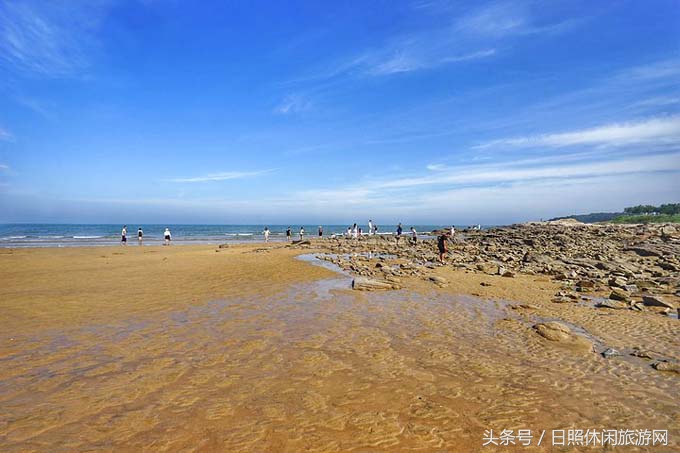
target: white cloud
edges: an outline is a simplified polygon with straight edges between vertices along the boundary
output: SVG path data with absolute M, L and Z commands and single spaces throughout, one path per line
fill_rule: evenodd
M 625 159 L 598 161 L 593 161 L 585 163 L 557 163 L 553 165 L 536 166 L 532 160 L 495 164 L 462 166 L 441 168 L 434 174 L 421 177 L 401 178 L 373 183 L 373 187 L 377 189 L 405 189 L 418 186 L 445 185 L 478 185 L 541 179 L 555 179 L 602 176 L 618 174 L 670 171 L 680 171 L 680 153 L 671 153 L 652 156 L 638 156 Z
M 10 168 L 7 165 L 1 164 L 0 165 L 0 170 L 7 170 Z
M 241 179 L 250 178 L 270 173 L 274 170 L 273 169 L 254 171 L 245 172 L 243 171 L 234 171 L 213 173 L 202 176 L 195 177 L 167 179 L 166 182 L 185 183 L 194 183 L 201 182 L 220 181 Z
M 55 3 L 44 2 L 33 4 L 26 2 L 1 2 L 0 7 L 0 59 L 8 63 L 11 67 L 24 73 L 52 77 L 59 77 L 79 75 L 89 65 L 91 52 L 96 42 L 94 34 L 109 5 L 107 1 L 89 2 L 73 2 Z
M 530 9 L 525 5 L 507 2 L 490 4 L 457 19 L 455 23 L 455 29 L 461 33 L 491 38 L 499 38 L 514 35 L 530 35 L 562 32 L 574 26 L 584 19 L 570 19 L 560 22 L 538 25 Z
M 674 58 L 666 60 L 658 61 L 644 65 L 637 66 L 621 74 L 620 77 L 626 79 L 649 80 L 659 79 L 676 78 L 680 75 L 680 59 Z
M 451 56 L 435 55 L 431 55 L 432 49 L 411 49 L 407 50 L 400 50 L 394 55 L 383 58 L 375 58 L 375 61 L 371 62 L 367 70 L 368 74 L 375 76 L 387 75 L 414 71 L 432 68 L 445 64 L 469 61 L 491 57 L 496 54 L 496 49 L 486 49 L 465 54 Z M 441 52 L 438 50 L 435 54 Z
M 0 140 L 9 141 L 13 138 L 12 134 L 8 131 L 7 130 L 0 127 Z
M 493 147 L 561 147 L 579 145 L 602 146 L 622 146 L 642 144 L 654 144 L 659 145 L 680 144 L 680 116 L 671 116 L 667 117 L 655 118 L 635 122 L 615 123 L 596 127 L 568 132 L 509 138 L 495 140 L 475 146 L 478 149 Z
M 634 104 L 636 106 L 653 107 L 666 106 L 680 104 L 680 96 L 659 96 L 645 99 Z
M 289 114 L 298 113 L 307 110 L 311 107 L 311 103 L 303 96 L 298 94 L 286 96 L 283 100 L 274 110 L 275 113 L 282 114 Z
M 429 164 L 425 167 L 429 170 L 432 171 L 442 171 L 447 169 L 448 168 L 446 165 L 442 164 Z

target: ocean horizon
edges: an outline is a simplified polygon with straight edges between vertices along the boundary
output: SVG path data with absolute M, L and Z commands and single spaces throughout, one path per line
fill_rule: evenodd
M 263 231 L 266 226 L 270 229 L 269 241 L 286 241 L 286 230 L 290 225 L 293 239 L 298 239 L 300 227 L 304 227 L 305 237 L 318 237 L 318 224 L 291 225 L 287 224 L 269 225 L 257 224 L 127 224 L 128 243 L 137 243 L 137 229 L 141 226 L 145 245 L 157 245 L 163 243 L 163 233 L 166 227 L 171 230 L 173 244 L 214 244 L 228 242 L 239 243 L 264 241 Z M 0 248 L 43 247 L 111 246 L 120 244 L 121 232 L 124 224 L 63 224 L 41 223 L 13 223 L 0 225 Z M 450 227 L 451 225 L 417 224 L 403 224 L 404 235 L 410 234 L 410 227 L 414 226 L 420 238 L 427 239 L 432 237 L 429 233 L 435 230 Z M 345 234 L 349 225 L 333 224 L 322 225 L 324 237 L 330 237 Z M 378 234 L 385 235 L 395 234 L 397 224 L 378 225 Z M 359 225 L 364 235 L 368 234 L 368 225 Z M 481 225 L 485 230 L 493 225 Z M 456 225 L 456 229 L 468 227 Z

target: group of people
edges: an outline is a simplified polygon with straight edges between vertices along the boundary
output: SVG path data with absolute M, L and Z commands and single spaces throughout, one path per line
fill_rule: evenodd
M 450 229 L 444 230 L 437 238 L 437 244 L 440 262 L 444 263 L 444 257 L 448 252 L 448 242 L 453 239 L 455 232 L 455 227 L 451 225 Z M 353 226 L 347 228 L 346 237 L 356 239 L 364 234 L 361 227 L 354 223 Z M 378 226 L 374 224 L 372 220 L 368 220 L 368 235 L 378 234 Z M 164 245 L 170 245 L 172 238 L 170 230 L 166 227 L 163 234 L 164 240 Z M 411 242 L 415 245 L 418 241 L 418 233 L 414 227 L 410 226 Z M 127 245 L 127 226 L 124 225 L 121 232 L 121 245 Z M 399 223 L 396 230 L 396 241 L 398 245 L 403 233 L 403 225 Z M 137 232 L 138 244 L 142 246 L 143 242 L 144 232 L 140 226 Z M 269 242 L 270 231 L 268 227 L 264 227 L 263 233 L 265 242 Z M 286 231 L 286 237 L 288 242 L 292 242 L 292 228 L 289 226 Z M 301 226 L 299 230 L 299 240 L 303 241 L 305 233 L 304 227 Z M 323 238 L 323 228 L 320 224 L 318 228 L 318 237 Z
M 171 239 L 171 234 L 170 229 L 166 227 L 163 235 L 164 237 L 164 245 L 170 245 Z M 121 245 L 127 245 L 127 227 L 128 226 L 124 225 L 121 232 Z M 140 226 L 137 233 L 138 243 L 140 246 L 143 245 L 143 241 L 144 233 Z

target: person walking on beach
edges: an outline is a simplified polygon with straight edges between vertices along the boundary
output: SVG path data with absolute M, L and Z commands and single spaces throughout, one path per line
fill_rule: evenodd
M 141 247 L 143 240 L 143 231 L 141 227 L 139 227 L 138 230 L 138 243 Z
M 127 245 L 127 228 L 125 224 L 121 232 L 121 245 Z
M 396 242 L 398 246 L 399 242 L 401 236 L 403 232 L 402 224 L 400 222 L 397 227 L 396 234 Z
M 300 237 L 300 241 L 302 241 L 304 236 L 304 232 L 305 232 L 303 227 L 300 227 L 299 235 Z
M 348 227 L 347 230 L 346 235 L 348 238 L 351 237 L 352 231 L 351 232 L 351 227 Z
M 371 235 L 373 234 L 373 229 L 372 220 L 369 219 L 368 224 L 368 229 L 369 227 L 368 234 Z
M 444 264 L 444 257 L 445 255 L 448 251 L 447 242 L 449 238 L 448 234 L 445 232 L 438 236 L 437 245 L 439 253 L 439 257 L 441 265 L 442 264 Z
M 412 226 L 410 229 L 412 236 L 412 242 L 414 245 L 417 244 L 418 238 L 416 229 Z
M 373 234 L 376 234 L 377 236 L 378 232 L 378 227 L 379 226 L 375 225 L 373 227 Z
M 321 239 L 323 236 L 323 227 L 320 225 L 318 228 L 318 237 Z
M 164 245 L 168 246 L 169 244 L 170 246 L 171 239 L 171 235 L 170 231 L 168 227 L 167 226 L 164 232 Z
M 265 227 L 263 232 L 265 241 L 265 243 L 268 243 L 269 239 L 269 236 L 270 232 L 268 227 Z
M 451 238 L 453 238 L 455 234 L 455 229 L 453 224 L 450 228 L 450 234 Z
M 358 224 L 354 223 L 352 229 L 352 235 L 354 239 L 357 239 L 358 235 L 357 225 Z
M 286 231 L 286 237 L 288 242 L 291 242 L 291 227 L 289 226 Z

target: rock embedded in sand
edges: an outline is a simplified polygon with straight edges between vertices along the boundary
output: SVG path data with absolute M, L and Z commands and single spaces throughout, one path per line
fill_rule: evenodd
M 385 280 L 380 280 L 363 277 L 356 277 L 352 283 L 352 289 L 356 290 L 365 291 L 384 290 L 399 289 L 399 284 Z
M 604 357 L 608 359 L 614 357 L 623 355 L 620 352 L 615 349 L 611 348 L 608 348 L 600 354 Z
M 626 302 L 630 300 L 628 293 L 618 288 L 612 288 L 612 290 L 609 296 L 609 299 Z
M 440 287 L 444 287 L 448 286 L 448 281 L 445 279 L 441 277 L 437 276 L 430 276 L 429 279 L 431 281 Z
M 556 321 L 548 321 L 550 322 L 541 323 L 534 325 L 534 329 L 539 335 L 552 342 L 562 345 L 585 351 L 592 351 L 593 346 L 591 342 L 573 333 L 569 327 Z
M 667 371 L 671 372 L 680 373 L 680 363 L 677 362 L 661 361 L 654 364 L 653 365 L 654 368 L 659 371 Z
M 612 300 L 606 300 L 596 304 L 596 307 L 600 308 L 617 309 L 628 309 L 631 307 L 628 303 L 620 301 Z
M 673 304 L 667 301 L 660 296 L 650 295 L 643 295 L 643 303 L 648 306 L 655 306 L 668 308 L 672 309 L 675 308 Z
M 572 335 L 571 330 L 566 326 L 560 323 L 553 321 L 548 322 L 536 324 L 534 327 L 538 334 L 547 339 L 551 341 L 564 341 L 569 340 Z

